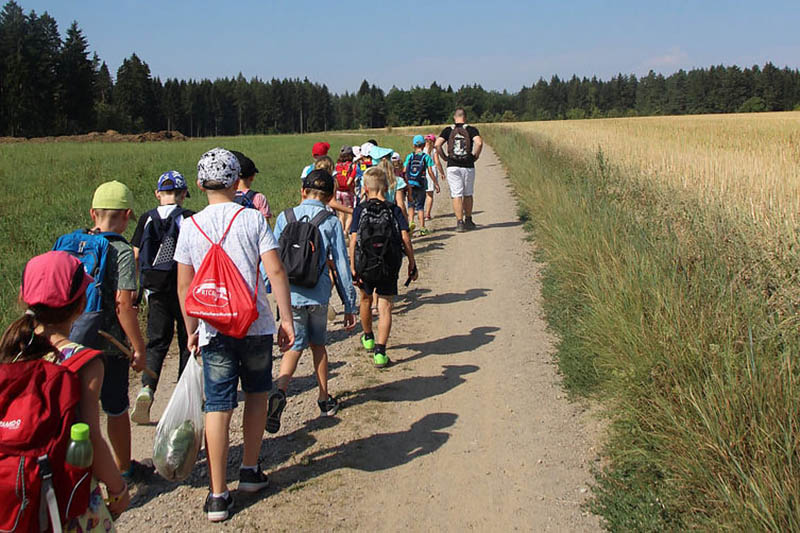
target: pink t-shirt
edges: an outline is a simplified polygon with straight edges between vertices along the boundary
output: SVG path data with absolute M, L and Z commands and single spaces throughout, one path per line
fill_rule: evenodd
M 253 204 L 256 209 L 260 211 L 263 216 L 268 220 L 272 217 L 271 209 L 268 202 L 264 194 L 257 192 L 253 198 Z M 250 189 L 241 190 L 242 194 L 246 194 Z

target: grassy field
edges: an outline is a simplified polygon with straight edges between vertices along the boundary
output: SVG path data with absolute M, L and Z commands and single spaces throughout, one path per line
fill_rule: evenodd
M 402 153 L 408 152 L 411 142 L 409 135 L 371 134 L 361 135 L 341 134 L 321 134 L 301 136 L 256 136 L 200 139 L 183 142 L 134 143 L 98 143 L 0 144 L 0 179 L 3 189 L 0 200 L 0 325 L 4 327 L 21 313 L 16 303 L 22 267 L 29 258 L 49 250 L 59 235 L 90 224 L 89 210 L 94 189 L 102 182 L 115 179 L 125 183 L 134 191 L 137 215 L 157 205 L 153 193 L 158 176 L 166 170 L 177 169 L 188 178 L 192 195 L 184 206 L 197 210 L 206 205 L 205 196 L 198 191 L 194 182 L 197 161 L 204 151 L 217 146 L 241 151 L 253 159 L 260 171 L 253 188 L 265 193 L 275 214 L 299 200 L 299 175 L 303 167 L 310 162 L 311 145 L 318 140 L 330 141 L 332 155 L 336 156 L 341 145 L 365 142 L 369 135 L 383 145 L 393 147 Z M 135 220 L 125 234 L 130 237 L 135 226 Z
M 572 392 L 597 398 L 606 407 L 611 423 L 606 453 L 608 467 L 598 474 L 593 509 L 603 515 L 610 530 L 651 531 L 698 529 L 800 531 L 800 427 L 800 401 L 798 373 L 798 241 L 794 223 L 798 202 L 798 112 L 766 115 L 599 120 L 486 126 L 481 131 L 501 156 L 519 195 L 519 214 L 531 230 L 548 266 L 544 288 L 549 321 L 560 334 L 559 365 Z

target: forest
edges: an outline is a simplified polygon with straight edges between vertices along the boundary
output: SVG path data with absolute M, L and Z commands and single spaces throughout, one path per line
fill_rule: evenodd
M 433 82 L 428 87 L 392 88 L 387 91 L 364 80 L 354 92 L 332 93 L 325 84 L 308 80 L 247 77 L 184 80 L 154 77 L 146 61 L 133 53 L 112 74 L 106 62 L 95 53 L 90 54 L 88 41 L 76 21 L 71 24 L 62 38 L 56 20 L 46 13 L 27 12 L 12 0 L 0 11 L 0 136 L 31 137 L 113 130 L 126 133 L 172 129 L 194 137 L 226 135 L 289 133 L 447 123 L 456 104 L 466 108 L 473 122 L 494 122 L 793 110 L 800 108 L 800 71 L 767 63 L 763 67 L 715 66 L 678 71 L 667 76 L 651 71 L 645 76 L 619 73 L 607 80 L 583 77 L 539 79 L 515 92 L 487 90 L 476 84 L 454 88 Z

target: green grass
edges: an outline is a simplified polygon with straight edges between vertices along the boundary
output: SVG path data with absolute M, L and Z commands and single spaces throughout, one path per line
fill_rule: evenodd
M 503 159 L 519 197 L 519 216 L 534 234 L 543 260 L 547 263 L 543 288 L 549 322 L 560 337 L 558 360 L 567 388 L 574 394 L 596 398 L 608 412 L 607 468 L 598 473 L 592 508 L 604 517 L 608 529 L 616 531 L 653 531 L 695 529 L 800 531 L 800 459 L 797 454 L 800 416 L 797 349 L 800 344 L 795 294 L 800 265 L 793 246 L 764 242 L 754 228 L 699 203 L 686 194 L 618 172 L 599 150 L 596 164 L 590 168 L 566 157 L 545 141 L 498 126 L 488 126 L 482 132 Z
M 216 146 L 242 151 L 253 159 L 260 171 L 252 187 L 266 194 L 274 213 L 299 202 L 300 172 L 311 159 L 310 152 L 313 142 L 324 139 L 332 144 L 331 155 L 335 158 L 341 145 L 365 142 L 368 137 L 374 137 L 379 143 L 406 153 L 411 143 L 410 136 L 370 132 L 358 135 L 328 134 L 281 136 L 251 136 L 199 139 L 182 142 L 133 143 L 96 143 L 0 144 L 0 180 L 3 190 L 0 200 L 0 304 L 0 324 L 3 328 L 19 315 L 20 310 L 16 303 L 22 268 L 30 257 L 48 251 L 59 235 L 91 224 L 89 210 L 94 189 L 101 183 L 113 179 L 121 181 L 131 188 L 135 196 L 137 215 L 157 205 L 153 192 L 158 176 L 166 170 L 175 169 L 184 174 L 189 181 L 191 196 L 184 205 L 197 211 L 206 205 L 205 196 L 195 187 L 196 164 L 203 152 Z M 135 225 L 134 220 L 124 235 L 131 237 Z

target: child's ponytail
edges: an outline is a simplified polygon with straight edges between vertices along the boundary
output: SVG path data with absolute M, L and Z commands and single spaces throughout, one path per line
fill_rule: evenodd
M 34 310 L 28 309 L 23 316 L 12 323 L 3 334 L 0 340 L 0 363 L 9 363 L 13 362 L 38 359 L 57 350 L 47 338 L 35 332 L 37 325 Z

